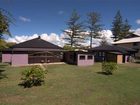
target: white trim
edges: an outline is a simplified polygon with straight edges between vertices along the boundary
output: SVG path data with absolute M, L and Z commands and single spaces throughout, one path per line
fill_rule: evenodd
M 114 42 L 112 42 L 112 44 L 116 44 L 127 43 L 140 42 L 140 37 L 136 37 L 134 38 L 130 38 L 124 39 Z

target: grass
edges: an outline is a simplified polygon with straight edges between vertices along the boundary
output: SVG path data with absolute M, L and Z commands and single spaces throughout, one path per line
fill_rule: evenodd
M 46 76 L 45 80 L 45 84 L 42 86 L 30 88 L 24 88 L 17 85 L 21 82 L 20 80 L 22 71 L 28 67 L 19 67 L 21 68 L 7 66 L 1 64 L 0 66 L 0 70 L 2 70 L 1 74 L 4 75 L 0 80 L 0 105 L 140 105 L 140 64 L 125 64 L 119 65 L 119 69 L 113 74 L 115 75 L 108 75 L 98 74 L 101 70 L 101 64 L 96 64 L 92 66 L 84 67 L 79 67 L 72 65 L 62 64 L 64 65 L 49 65 L 48 68 L 48 73 Z

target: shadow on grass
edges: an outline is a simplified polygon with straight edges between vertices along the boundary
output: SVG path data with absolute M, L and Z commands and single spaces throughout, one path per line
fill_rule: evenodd
M 71 63 L 65 62 L 66 64 L 71 65 L 78 65 L 75 63 Z
M 31 88 L 33 86 L 28 86 L 24 83 L 22 82 L 17 85 L 24 88 Z
M 23 81 L 18 84 L 18 86 L 20 86 L 24 88 L 30 88 L 34 86 L 37 86 L 35 87 L 43 85 L 45 83 L 44 80 L 40 80 L 42 81 L 38 81 L 34 83 L 32 82 L 34 81 Z
M 140 61 L 137 61 L 133 63 L 140 64 Z
M 112 73 L 102 72 L 97 72 L 97 74 L 108 75 L 112 75 Z
M 2 73 L 6 70 L 4 68 L 8 65 L 6 64 L 0 64 L 0 79 L 7 78 L 6 74 L 4 74 Z
M 0 70 L 0 79 L 7 78 L 6 74 L 4 74 L 2 73 L 6 70 Z
M 0 68 L 5 68 L 5 67 L 9 65 L 5 63 L 3 63 L 5 64 L 1 63 L 0 64 Z

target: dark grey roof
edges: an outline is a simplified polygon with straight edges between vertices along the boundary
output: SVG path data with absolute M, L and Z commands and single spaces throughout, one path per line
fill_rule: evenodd
M 23 42 L 15 45 L 10 48 L 35 48 L 48 49 L 62 49 L 62 48 L 58 46 L 44 40 L 43 40 L 39 37 L 37 38 Z
M 96 51 L 109 52 L 119 52 L 123 54 L 126 54 L 130 52 L 135 52 L 135 50 L 134 49 L 121 46 L 115 45 L 102 45 L 104 46 L 99 46 L 88 50 L 91 51 Z
M 126 35 L 125 38 L 129 38 L 140 37 L 140 35 L 138 35 L 134 33 L 128 35 Z

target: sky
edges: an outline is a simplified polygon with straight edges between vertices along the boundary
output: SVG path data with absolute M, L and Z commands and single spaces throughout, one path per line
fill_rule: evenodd
M 14 24 L 10 24 L 10 29 L 13 38 L 9 38 L 6 40 L 10 41 L 14 41 L 14 39 L 18 39 L 19 41 L 23 39 L 28 39 L 27 37 L 31 37 L 29 39 L 33 37 L 36 37 L 38 35 L 45 37 L 46 34 L 46 40 L 53 41 L 57 40 L 62 41 L 60 40 L 61 38 L 59 37 L 63 37 L 63 32 L 61 31 L 67 29 L 66 23 L 70 16 L 72 12 L 75 8 L 81 17 L 81 21 L 86 21 L 87 17 L 86 16 L 88 13 L 93 11 L 97 12 L 101 14 L 101 24 L 103 24 L 103 30 L 105 31 L 104 33 L 108 35 L 108 32 L 110 35 L 110 32 L 112 24 L 113 19 L 117 11 L 120 10 L 122 15 L 123 19 L 127 18 L 132 27 L 132 30 L 136 30 L 136 31 L 140 32 L 140 8 L 139 3 L 140 5 L 140 0 L 0 0 L 0 8 L 2 8 L 10 12 L 15 19 Z

